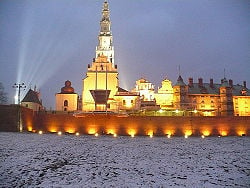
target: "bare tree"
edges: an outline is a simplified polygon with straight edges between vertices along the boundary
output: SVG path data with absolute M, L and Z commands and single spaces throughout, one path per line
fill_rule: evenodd
M 4 92 L 4 87 L 2 83 L 0 81 L 0 104 L 6 104 L 7 102 L 7 93 Z

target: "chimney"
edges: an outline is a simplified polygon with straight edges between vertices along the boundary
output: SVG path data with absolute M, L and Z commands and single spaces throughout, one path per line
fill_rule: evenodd
M 233 87 L 233 80 L 231 79 L 229 79 L 229 86 L 232 87 Z
M 214 79 L 210 78 L 210 87 L 213 88 L 214 87 L 213 80 Z
M 193 78 L 190 77 L 188 81 L 189 82 L 188 86 L 189 84 L 189 87 L 193 87 Z
M 199 77 L 198 82 L 199 87 L 203 87 L 203 80 L 204 79 L 200 78 Z
M 246 81 L 243 81 L 243 85 L 245 89 L 246 87 Z

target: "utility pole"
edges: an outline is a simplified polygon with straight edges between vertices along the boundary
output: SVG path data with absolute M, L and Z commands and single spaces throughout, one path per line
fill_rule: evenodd
M 16 82 L 12 87 L 16 89 L 18 89 L 18 122 L 17 129 L 20 133 L 21 131 L 22 133 L 23 127 L 21 123 L 21 106 L 20 95 L 21 89 L 25 89 L 26 87 L 24 83 L 20 83 L 22 84 L 18 83 L 18 85 Z

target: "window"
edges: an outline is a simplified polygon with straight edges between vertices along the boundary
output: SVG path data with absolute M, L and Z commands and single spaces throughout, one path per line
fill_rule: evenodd
M 135 101 L 131 100 L 131 104 L 135 103 L 133 102 Z
M 124 99 L 123 101 L 123 105 L 126 105 L 126 101 Z
M 64 100 L 64 106 L 68 106 L 68 100 Z

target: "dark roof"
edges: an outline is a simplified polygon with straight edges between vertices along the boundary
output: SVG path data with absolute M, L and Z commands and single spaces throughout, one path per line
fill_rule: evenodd
M 179 76 L 177 80 L 177 84 L 176 82 L 175 86 L 186 86 L 186 85 L 183 80 L 183 79 L 179 74 Z
M 188 88 L 188 93 L 191 94 L 212 94 L 219 95 L 220 93 L 220 87 L 225 87 L 225 82 L 221 83 L 223 84 L 213 84 L 213 87 L 210 86 L 210 83 L 203 83 L 203 85 L 201 88 L 198 83 L 193 83 L 192 88 L 190 85 Z M 232 90 L 233 97 L 234 96 L 241 96 L 242 94 L 242 92 L 241 91 L 245 89 L 247 91 L 246 94 L 248 97 L 250 94 L 250 93 L 248 89 L 241 85 L 237 84 L 238 85 L 233 85 Z M 226 87 L 231 87 L 227 84 L 226 82 Z
M 128 92 L 128 91 L 120 87 L 118 87 L 118 92 Z
M 130 92 L 120 87 L 118 87 L 118 91 L 115 96 L 139 96 L 139 93 L 137 92 Z
M 42 105 L 41 101 L 39 100 L 38 93 L 30 89 L 25 96 L 22 101 L 23 102 L 31 102 L 36 103 Z

